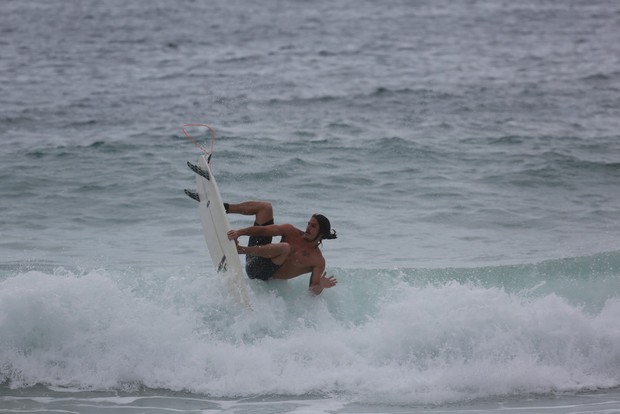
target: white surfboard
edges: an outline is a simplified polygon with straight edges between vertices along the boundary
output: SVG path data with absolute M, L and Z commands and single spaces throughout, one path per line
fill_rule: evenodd
M 209 253 L 217 272 L 226 277 L 231 293 L 244 305 L 252 309 L 244 270 L 237 251 L 235 242 L 227 237 L 230 226 L 219 190 L 208 161 L 203 154 L 198 161 L 198 166 L 204 173 L 204 177 L 199 170 L 196 177 L 197 191 L 200 199 L 199 204 L 199 212 L 204 234 L 207 244 Z

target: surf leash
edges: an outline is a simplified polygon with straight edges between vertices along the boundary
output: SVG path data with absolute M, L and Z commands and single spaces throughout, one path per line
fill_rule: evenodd
M 207 155 L 209 161 L 213 153 L 214 145 L 214 129 L 206 124 L 185 124 L 181 129 L 190 142 L 191 142 Z M 211 133 L 211 146 L 209 151 L 207 150 L 194 139 L 191 136 L 187 131 L 185 127 L 206 127 Z

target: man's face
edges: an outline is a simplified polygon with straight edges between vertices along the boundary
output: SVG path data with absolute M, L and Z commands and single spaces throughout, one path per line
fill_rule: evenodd
M 313 217 L 311 217 L 307 224 L 306 230 L 302 237 L 306 240 L 316 240 L 319 234 L 319 230 L 320 230 L 318 221 Z

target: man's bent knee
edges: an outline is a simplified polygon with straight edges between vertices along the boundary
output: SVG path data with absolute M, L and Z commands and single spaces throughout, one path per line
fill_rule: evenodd
M 276 256 L 272 258 L 272 260 L 275 264 L 280 265 L 284 263 L 290 253 L 291 249 L 290 244 L 285 242 L 281 242 L 276 245 L 277 247 L 277 254 Z
M 264 224 L 272 220 L 273 220 L 273 208 L 270 202 L 259 201 L 258 204 L 258 210 L 256 214 L 256 222 L 259 224 Z

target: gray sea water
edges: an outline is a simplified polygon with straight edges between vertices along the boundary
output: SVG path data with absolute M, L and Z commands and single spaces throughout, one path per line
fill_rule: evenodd
M 514 412 L 519 413 L 620 412 L 620 7 L 617 1 L 290 1 L 4 1 L 0 10 L 0 412 L 206 412 L 305 413 Z M 311 213 L 328 215 L 339 237 L 322 245 L 329 271 L 340 284 L 316 298 L 307 295 L 307 277 L 287 282 L 249 282 L 255 312 L 239 307 L 210 263 L 195 204 L 182 191 L 194 185 L 194 175 L 185 165 L 202 154 L 180 131 L 186 123 L 209 123 L 216 131 L 213 166 L 223 197 L 230 202 L 264 198 L 274 204 L 276 220 L 303 227 Z M 194 127 L 191 134 L 208 147 L 207 131 Z M 248 226 L 248 218 L 230 217 L 233 227 Z

